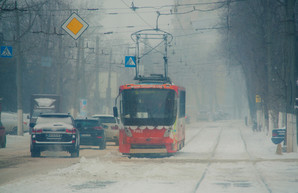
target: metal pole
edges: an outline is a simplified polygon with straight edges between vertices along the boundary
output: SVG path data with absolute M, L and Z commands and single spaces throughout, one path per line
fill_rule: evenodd
M 168 65 L 167 50 L 167 43 L 168 45 L 167 38 L 167 34 L 165 34 L 164 37 L 165 44 L 165 48 L 164 63 L 164 70 L 165 78 L 169 77 L 168 76 L 168 71 L 167 73 L 168 69 Z
M 96 105 L 96 109 L 99 109 L 100 107 L 100 96 L 99 81 L 99 64 L 100 66 L 99 61 L 99 38 L 97 35 L 96 40 L 96 74 L 95 93 Z
M 136 56 L 136 79 L 138 79 L 139 75 L 139 65 L 140 61 L 139 52 L 139 37 L 140 39 L 139 35 L 136 35 L 136 40 L 137 48 L 136 53 L 137 51 Z
M 80 58 L 81 46 L 81 40 L 79 39 L 77 43 L 78 43 L 77 48 L 77 59 L 76 64 L 75 71 L 74 75 L 75 73 L 74 82 L 73 80 L 74 85 L 73 87 L 74 91 L 72 92 L 74 92 L 72 104 L 72 114 L 75 118 L 77 116 L 78 108 L 78 95 L 79 79 L 79 72 L 80 60 L 81 56 Z
M 111 73 L 112 57 L 112 50 L 110 50 L 109 68 L 108 77 L 108 83 L 106 95 L 107 100 L 106 100 L 107 110 L 108 112 L 106 113 L 109 113 L 111 108 L 112 108 L 111 101 Z
M 16 36 L 17 52 L 18 54 L 16 59 L 17 65 L 17 78 L 16 82 L 17 90 L 17 115 L 18 119 L 17 130 L 17 134 L 21 136 L 23 136 L 23 118 L 22 99 L 22 77 L 21 62 L 20 62 L 22 54 L 21 53 L 20 36 L 20 32 L 19 13 L 17 7 L 17 2 L 15 2 L 16 18 Z

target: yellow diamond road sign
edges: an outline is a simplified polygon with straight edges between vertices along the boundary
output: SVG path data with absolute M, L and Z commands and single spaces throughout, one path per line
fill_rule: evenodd
M 83 32 L 87 29 L 89 25 L 78 15 L 76 13 L 72 13 L 72 14 L 66 21 L 62 26 L 63 29 L 70 35 L 75 39 L 78 39 Z

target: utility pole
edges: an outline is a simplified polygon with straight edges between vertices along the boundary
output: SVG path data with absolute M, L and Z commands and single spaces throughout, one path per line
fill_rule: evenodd
M 21 57 L 22 57 L 21 50 L 20 30 L 19 13 L 17 6 L 17 1 L 15 1 L 15 5 L 16 21 L 16 35 L 15 39 L 17 47 L 17 53 L 18 53 L 16 58 L 17 68 L 17 76 L 16 80 L 17 92 L 17 115 L 18 119 L 17 130 L 18 135 L 23 136 L 23 118 L 22 99 L 22 82 Z
M 73 89 L 74 89 L 73 93 L 72 110 L 72 114 L 75 118 L 77 116 L 78 108 L 78 91 L 80 75 L 79 72 L 80 61 L 81 45 L 81 40 L 80 37 L 77 43 L 77 58 L 75 70 L 74 77 L 74 79 L 73 84 L 74 82 Z
M 47 35 L 46 38 L 44 50 L 43 49 L 42 61 L 41 67 L 42 71 L 41 75 L 42 75 L 41 79 L 42 79 L 40 83 L 40 93 L 44 93 L 45 89 L 44 90 L 46 79 L 46 68 L 51 68 L 52 64 L 51 58 L 49 56 L 49 47 L 50 35 Z M 50 32 L 51 26 L 51 21 L 52 23 L 51 16 L 51 11 L 50 10 L 49 16 L 47 23 L 47 32 Z M 50 0 L 49 2 L 49 9 L 51 10 L 52 8 L 52 4 Z
M 100 107 L 100 93 L 99 89 L 100 91 L 99 86 L 99 38 L 97 35 L 96 40 L 96 79 L 95 88 L 96 86 L 95 90 L 96 108 L 99 109 Z
M 287 49 L 286 61 L 285 65 L 287 66 L 286 70 L 286 74 L 287 80 L 286 79 L 287 89 L 286 91 L 287 95 L 286 102 L 287 116 L 287 152 L 297 152 L 297 133 L 296 122 L 295 124 L 296 118 L 294 112 L 296 84 L 295 86 L 296 79 L 295 81 L 295 46 L 296 40 L 295 33 L 296 35 L 295 28 L 295 0 L 287 0 L 285 4 L 286 20 L 286 24 L 285 28 L 286 32 L 286 36 L 285 38 Z
M 81 70 L 79 74 L 81 75 L 78 77 L 83 77 L 81 78 L 80 87 L 80 91 L 81 91 L 80 95 L 81 99 L 86 99 L 86 86 L 85 69 L 85 54 L 84 50 L 85 50 L 84 44 L 85 45 L 84 37 L 81 37 L 82 41 L 81 39 L 82 43 L 81 41 L 82 46 L 81 55 Z
M 108 80 L 108 84 L 106 93 L 107 105 L 106 103 L 107 107 L 107 113 L 109 113 L 111 108 L 111 73 L 112 57 L 112 50 L 110 50 L 110 54 L 109 65 Z
M 59 36 L 59 40 L 58 49 L 57 48 L 58 52 L 58 59 L 56 63 L 57 65 L 57 75 L 56 75 L 57 77 L 56 82 L 57 80 L 56 85 L 56 94 L 59 95 L 61 94 L 61 63 L 63 59 L 62 56 L 62 51 L 63 53 L 62 46 L 62 36 Z M 60 35 L 62 30 L 63 29 L 60 29 Z
M 266 87 L 267 93 L 264 97 L 265 102 L 264 105 L 264 109 L 265 117 L 267 117 L 265 120 L 265 125 L 268 131 L 271 133 L 274 126 L 271 124 L 273 121 L 271 115 L 272 111 L 271 107 L 273 94 L 272 89 L 273 84 L 272 79 L 273 79 L 272 72 L 272 15 L 271 11 L 272 7 L 271 4 L 272 4 L 271 0 L 266 0 L 265 13 L 265 24 L 266 22 L 265 30 L 266 54 L 267 80 L 264 80 L 267 82 Z

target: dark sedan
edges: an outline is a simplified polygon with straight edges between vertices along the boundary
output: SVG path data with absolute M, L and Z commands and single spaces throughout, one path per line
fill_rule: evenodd
M 76 119 L 75 122 L 76 127 L 80 132 L 80 144 L 83 145 L 88 145 L 99 146 L 100 149 L 105 149 L 106 147 L 106 141 L 105 130 L 104 130 L 102 125 L 99 121 L 98 119 L 89 119 L 85 118 L 87 119 Z

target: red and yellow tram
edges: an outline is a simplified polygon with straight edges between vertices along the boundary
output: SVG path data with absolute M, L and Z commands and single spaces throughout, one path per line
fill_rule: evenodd
M 169 153 L 175 153 L 184 147 L 185 139 L 185 89 L 171 83 L 146 82 L 146 83 L 141 82 L 137 84 L 127 84 L 120 87 L 119 91 L 120 103 L 120 118 L 123 125 L 119 132 L 119 151 L 124 154 Z

